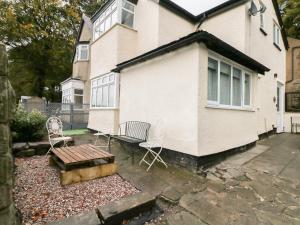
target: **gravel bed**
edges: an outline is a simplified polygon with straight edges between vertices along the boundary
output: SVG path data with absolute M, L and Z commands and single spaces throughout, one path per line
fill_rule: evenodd
M 48 166 L 48 157 L 42 156 L 36 156 L 29 158 L 16 158 L 15 162 L 16 166 L 15 176 L 16 175 L 15 187 L 13 192 L 16 206 L 20 211 L 22 215 L 22 225 L 43 224 L 68 217 L 86 211 L 94 209 L 98 206 L 104 205 L 108 203 L 133 194 L 139 192 L 135 187 L 118 175 L 111 176 L 80 183 L 64 186 L 60 186 L 59 171 L 57 168 Z

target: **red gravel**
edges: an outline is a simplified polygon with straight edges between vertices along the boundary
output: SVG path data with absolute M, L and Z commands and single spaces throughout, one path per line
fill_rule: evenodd
M 43 224 L 68 217 L 86 211 L 94 209 L 98 206 L 104 205 L 110 202 L 115 201 L 123 197 L 131 195 L 138 192 L 138 190 L 118 175 L 111 176 L 86 182 L 64 186 L 60 186 L 59 171 L 57 168 L 48 166 L 48 158 L 44 156 L 36 156 L 29 158 L 17 158 L 15 162 L 17 167 L 15 172 L 16 178 L 14 193 L 14 197 L 16 206 L 21 212 L 23 225 L 39 224 Z

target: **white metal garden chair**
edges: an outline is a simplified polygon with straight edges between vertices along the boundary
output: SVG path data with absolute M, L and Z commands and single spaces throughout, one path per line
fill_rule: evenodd
M 161 120 L 157 122 L 157 126 L 155 126 L 156 130 L 157 130 L 156 135 L 153 136 L 155 137 L 150 137 L 150 140 L 146 142 L 140 143 L 139 146 L 146 149 L 147 151 L 141 160 L 140 160 L 139 164 L 140 166 L 143 162 L 144 163 L 148 165 L 147 171 L 146 169 L 147 173 L 156 161 L 162 163 L 167 169 L 168 167 L 166 163 L 162 158 L 160 155 L 163 150 L 163 143 L 164 135 L 162 131 L 162 126 L 163 122 Z M 146 159 L 148 155 L 153 158 L 152 161 L 147 161 L 147 159 Z
M 61 119 L 57 117 L 51 117 L 47 120 L 46 125 L 46 127 L 48 132 L 48 136 L 50 145 L 50 149 L 48 151 L 46 155 L 48 155 L 49 152 L 54 149 L 54 146 L 55 144 L 63 142 L 63 147 L 67 146 L 67 143 L 73 139 L 71 137 L 63 136 L 63 125 Z
M 95 143 L 93 144 L 97 147 L 98 147 L 102 148 L 100 147 L 106 148 L 109 152 L 110 148 L 109 150 L 110 144 L 110 139 L 113 134 L 111 130 L 101 130 L 103 131 L 98 130 L 98 132 L 93 135 L 97 138 L 95 138 Z M 101 137 L 103 137 L 107 138 L 107 144 L 105 145 L 98 145 L 99 142 Z

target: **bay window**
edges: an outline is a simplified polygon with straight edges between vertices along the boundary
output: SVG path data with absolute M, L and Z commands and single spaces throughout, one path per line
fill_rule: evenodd
M 101 12 L 98 18 L 94 21 L 93 26 L 93 40 L 95 40 L 98 38 L 108 30 L 116 23 L 120 23 L 129 27 L 133 28 L 134 26 L 134 17 L 135 5 L 132 3 L 126 0 L 115 0 L 107 7 Z
M 92 109 L 93 108 L 113 108 L 117 107 L 117 102 L 118 82 L 118 75 L 114 73 L 110 73 L 110 74 L 99 77 L 92 80 L 91 104 Z
M 75 61 L 83 61 L 88 60 L 89 54 L 89 45 L 83 44 L 78 44 L 76 48 Z
M 251 103 L 251 75 L 247 72 L 237 66 L 227 62 L 210 57 L 208 59 L 208 81 L 207 83 L 208 87 L 207 94 L 208 104 L 216 106 L 220 105 L 221 106 L 236 108 L 250 107 Z

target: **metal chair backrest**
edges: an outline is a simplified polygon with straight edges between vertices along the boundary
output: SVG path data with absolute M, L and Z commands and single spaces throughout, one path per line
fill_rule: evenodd
M 120 130 L 122 136 L 122 132 L 123 130 L 123 135 L 133 138 L 145 141 L 147 141 L 150 127 L 151 127 L 151 124 L 149 123 L 137 121 L 128 121 L 120 125 Z
M 59 137 L 63 136 L 63 125 L 61 119 L 57 117 L 52 117 L 48 118 L 48 119 L 46 123 L 46 126 L 48 133 L 49 136 L 59 136 Z

